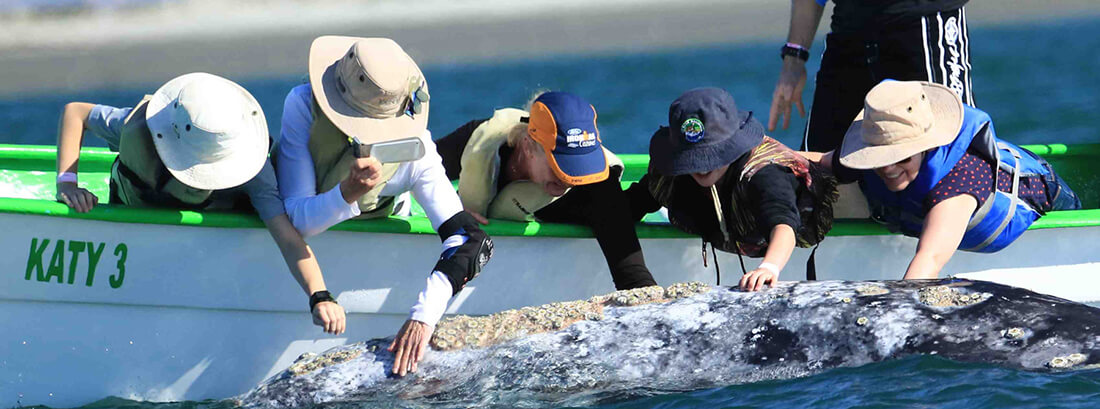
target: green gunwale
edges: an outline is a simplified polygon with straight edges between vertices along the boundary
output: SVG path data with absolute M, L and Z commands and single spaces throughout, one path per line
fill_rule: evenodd
M 101 205 L 86 213 L 78 213 L 63 204 L 47 200 L 0 197 L 0 213 L 36 215 L 111 222 L 225 228 L 262 228 L 263 224 L 255 215 L 223 212 L 200 212 Z M 1065 178 L 1074 186 L 1094 187 L 1097 183 L 1094 170 L 1100 165 L 1094 158 L 1100 158 L 1100 144 L 1069 145 L 1050 144 L 1046 145 L 1028 145 L 1024 147 L 1047 158 L 1063 173 L 1063 167 L 1072 167 L 1073 175 Z M 13 145 L 0 144 L 0 169 L 52 172 L 55 168 L 56 150 L 51 146 Z M 591 231 L 585 227 L 574 225 L 532 222 L 528 223 L 495 220 L 484 229 L 493 236 L 529 236 L 575 238 L 592 237 Z M 409 234 L 435 234 L 427 218 L 417 217 L 391 217 L 386 219 L 345 221 L 330 229 L 340 231 Z M 1041 229 L 1100 226 L 1100 209 L 1051 212 L 1032 225 L 1031 229 Z M 891 233 L 881 226 L 869 220 L 837 220 L 829 236 L 887 235 Z M 104 148 L 85 148 L 81 150 L 80 168 L 82 172 L 108 172 L 116 154 Z M 666 224 L 639 224 L 638 230 L 639 237 L 653 239 L 694 237 Z M 639 179 L 648 166 L 648 156 L 636 154 L 619 155 L 626 165 L 623 181 Z M 1092 195 L 1082 194 L 1087 204 L 1093 204 Z

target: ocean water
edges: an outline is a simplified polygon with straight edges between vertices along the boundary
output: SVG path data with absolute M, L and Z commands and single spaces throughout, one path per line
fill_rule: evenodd
M 437 139 L 470 120 L 489 117 L 495 108 L 522 106 L 535 91 L 542 89 L 570 91 L 585 96 L 599 110 L 598 122 L 604 142 L 611 150 L 622 153 L 648 153 L 648 140 L 657 127 L 667 123 L 668 105 L 685 90 L 700 86 L 717 86 L 729 90 L 743 109 L 753 110 L 755 118 L 766 122 L 780 63 L 774 43 L 678 49 L 629 55 L 550 56 L 540 59 L 496 63 L 423 66 L 433 96 L 429 127 Z M 1003 28 L 975 28 L 971 31 L 973 78 L 976 105 L 992 115 L 999 136 L 1017 143 L 1082 143 L 1098 141 L 1095 116 L 1100 106 L 1100 53 L 1082 51 L 1100 49 L 1100 20 L 1090 19 Z M 129 89 L 106 89 L 58 95 L 23 95 L 0 98 L 0 143 L 55 144 L 57 120 L 62 105 L 72 100 L 132 107 L 145 93 L 151 93 L 161 84 L 137 84 Z M 273 137 L 277 137 L 284 98 L 289 89 L 302 82 L 303 74 L 276 78 L 234 78 L 253 93 L 264 109 Z M 769 134 L 792 147 L 799 145 L 806 121 L 796 115 L 789 128 Z M 811 73 L 803 100 L 809 106 L 819 55 L 814 55 L 807 70 Z M 101 141 L 88 137 L 86 145 L 105 146 Z
M 788 408 L 792 409 L 833 408 L 956 408 L 960 409 L 993 408 L 1094 408 L 1100 397 L 1100 370 L 1059 373 L 1037 373 L 978 364 L 965 364 L 933 356 L 916 356 L 851 368 L 840 368 L 803 378 L 771 381 L 678 393 L 655 393 L 611 398 L 606 402 L 587 408 L 598 409 L 708 409 L 731 408 Z M 86 409 L 228 409 L 236 407 L 231 401 L 217 401 L 154 403 L 109 397 L 81 408 Z M 355 408 L 364 407 L 348 403 L 323 407 Z
M 719 86 L 730 90 L 743 108 L 753 110 L 757 118 L 765 121 L 779 65 L 774 43 L 680 49 L 628 55 L 549 56 L 544 59 L 485 64 L 423 66 L 433 93 L 430 127 L 438 138 L 471 119 L 488 117 L 494 108 L 521 105 L 538 89 L 567 90 L 586 96 L 599 110 L 599 123 L 606 145 L 618 152 L 646 152 L 652 130 L 667 121 L 667 105 L 683 91 L 696 86 Z M 841 368 L 809 377 L 679 393 L 620 397 L 597 408 L 843 407 L 877 408 L 898 407 L 974 408 L 979 407 L 1096 407 L 1100 397 L 1100 372 L 1034 373 L 976 364 L 962 364 L 934 357 L 915 357 L 852 368 Z M 1100 49 L 1100 20 L 1092 19 L 1008 27 L 972 29 L 973 83 L 977 106 L 992 114 L 1000 137 L 1019 143 L 1098 143 L 1096 113 L 1100 108 L 1100 54 L 1089 51 Z M 24 95 L 0 98 L 0 143 L 54 144 L 57 115 L 65 101 L 87 101 L 127 107 L 160 84 L 139 84 L 127 89 L 105 89 L 61 95 Z M 275 137 L 285 92 L 302 80 L 300 75 L 277 78 L 233 78 L 252 91 L 263 107 Z M 232 407 L 225 401 L 150 403 L 107 397 L 87 408 L 213 408 Z M 797 116 L 789 129 L 771 134 L 789 145 L 798 145 L 805 121 Z M 812 74 L 803 101 L 812 100 Z M 815 54 L 808 71 L 815 72 L 819 57 Z M 85 145 L 103 146 L 102 142 L 89 138 Z
M 930 408 L 1080 408 L 1095 407 L 1100 394 L 1100 371 L 1053 374 L 1039 374 L 984 365 L 964 364 L 931 356 L 920 356 L 873 364 L 855 368 L 836 369 L 805 378 L 777 381 L 770 381 L 676 394 L 658 395 L 596 406 L 603 409 L 688 408 L 888 408 L 907 407 Z

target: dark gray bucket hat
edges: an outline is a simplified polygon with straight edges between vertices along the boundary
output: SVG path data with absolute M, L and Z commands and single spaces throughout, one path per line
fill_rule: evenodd
M 763 126 L 752 117 L 752 112 L 739 110 L 732 96 L 724 90 L 712 87 L 690 89 L 671 104 L 669 111 L 669 127 L 660 129 L 652 136 L 649 150 L 650 158 L 650 168 L 657 174 L 672 176 L 711 171 L 733 162 L 760 144 L 764 135 Z

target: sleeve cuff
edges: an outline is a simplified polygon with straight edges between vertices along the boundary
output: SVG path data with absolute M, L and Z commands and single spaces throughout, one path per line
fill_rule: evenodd
M 434 271 L 427 281 L 425 289 L 419 294 L 418 301 L 411 309 L 410 314 L 411 319 L 423 322 L 428 325 L 435 327 L 445 312 L 452 291 L 450 282 L 442 272 Z
M 323 194 L 325 206 L 331 213 L 340 215 L 340 221 L 359 216 L 361 213 L 357 202 L 347 203 L 344 199 L 340 190 L 340 185 L 338 184 L 331 189 Z
M 767 221 L 770 227 L 766 233 L 770 235 L 772 230 L 777 226 L 782 225 L 787 225 L 793 229 L 796 233 L 801 228 L 801 224 L 800 220 L 789 218 L 791 217 L 780 217 L 775 219 Z

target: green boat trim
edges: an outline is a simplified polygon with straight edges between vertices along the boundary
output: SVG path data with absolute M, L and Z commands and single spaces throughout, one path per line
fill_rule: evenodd
M 222 228 L 264 228 L 264 224 L 255 214 L 212 211 L 199 212 L 169 209 L 138 208 L 106 204 L 100 204 L 87 213 L 79 213 L 62 203 L 38 199 L 0 198 L 0 213 L 34 215 L 122 223 L 170 225 Z M 576 238 L 593 237 L 589 229 L 579 225 L 534 222 L 526 223 L 501 220 L 493 220 L 485 229 L 490 235 L 505 236 L 531 236 Z M 409 234 L 436 234 L 427 218 L 392 216 L 384 219 L 352 220 L 339 223 L 328 230 L 340 231 Z M 646 238 L 675 238 L 692 237 L 670 226 L 642 224 L 638 226 L 639 236 Z
M 253 214 L 208 211 L 200 212 L 166 209 L 138 208 L 100 204 L 88 213 L 78 213 L 62 203 L 40 199 L 0 198 L 0 213 L 35 215 L 110 222 L 225 228 L 263 228 L 264 224 Z M 1094 176 L 1100 163 L 1100 144 L 1070 145 L 1050 144 L 1046 145 L 1028 145 L 1024 147 L 1043 156 L 1054 165 L 1081 196 L 1087 207 L 1098 202 L 1100 183 Z M 0 170 L 54 172 L 57 149 L 51 146 L 10 145 L 0 144 Z M 573 238 L 592 238 L 591 230 L 580 225 L 494 220 L 485 229 L 489 234 L 499 236 L 527 236 Z M 329 229 L 339 231 L 408 234 L 435 234 L 427 217 L 393 217 L 383 219 L 345 221 Z M 1032 225 L 1031 229 L 1086 227 L 1100 226 L 1100 209 L 1091 208 L 1083 210 L 1051 212 Z M 837 220 L 828 236 L 861 236 L 894 234 L 871 220 L 856 219 L 852 220 Z M 81 172 L 108 172 L 117 154 L 103 148 L 82 148 L 79 166 Z M 637 226 L 639 238 L 648 239 L 688 238 L 694 237 L 666 224 L 642 223 Z M 648 167 L 648 155 L 625 154 L 620 156 L 627 168 L 622 177 L 625 182 L 639 179 Z

